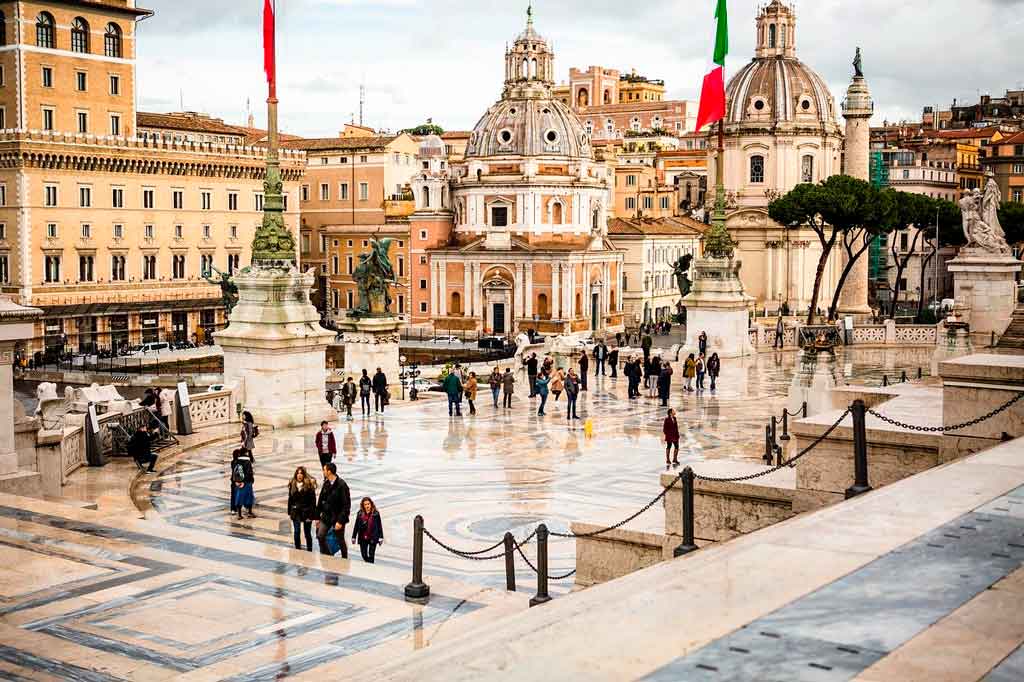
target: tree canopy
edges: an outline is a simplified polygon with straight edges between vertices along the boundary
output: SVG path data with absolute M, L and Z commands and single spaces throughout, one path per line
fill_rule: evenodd
M 421 136 L 432 135 L 430 134 L 441 136 L 445 131 L 441 126 L 428 122 L 414 127 L 401 130 L 400 133 L 406 133 L 410 135 Z

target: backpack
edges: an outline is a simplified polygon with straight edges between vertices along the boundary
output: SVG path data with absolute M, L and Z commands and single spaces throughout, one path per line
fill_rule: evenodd
M 257 438 L 260 434 L 258 425 L 254 424 L 253 425 L 253 439 Z
M 234 483 L 240 483 L 244 482 L 245 478 L 245 471 L 241 461 L 237 461 L 233 466 L 232 470 L 231 481 Z

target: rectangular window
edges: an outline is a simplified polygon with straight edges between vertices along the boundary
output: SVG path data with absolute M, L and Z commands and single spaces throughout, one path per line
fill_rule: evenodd
M 320 201 L 329 201 L 329 184 L 323 182 L 320 186 Z
M 301 238 L 301 253 L 308 254 L 310 250 L 310 238 L 308 234 L 303 234 Z
M 352 256 L 348 256 L 346 261 L 347 274 L 352 275 L 354 271 L 354 261 Z
M 419 263 L 422 265 L 426 265 L 428 261 L 427 256 L 425 255 L 420 255 L 419 259 Z
M 86 240 L 91 239 L 91 224 L 81 224 L 81 235 L 82 239 Z
M 288 194 L 283 194 L 282 197 L 282 207 L 284 212 L 288 212 Z
M 58 227 L 56 223 L 47 223 L 46 233 L 48 238 L 53 239 L 57 238 L 58 234 Z
M 347 183 L 341 183 L 339 187 L 339 199 L 344 201 L 348 200 L 349 196 L 349 187 Z
M 48 283 L 59 283 L 61 280 L 61 256 L 45 256 L 45 281 Z
M 112 208 L 124 208 L 124 192 L 123 188 L 112 188 Z
M 643 196 L 643 207 L 646 211 L 653 208 L 653 197 L 649 196 Z
M 427 303 L 421 300 L 420 305 L 420 312 L 423 313 L 427 313 L 428 311 L 427 307 Z
M 55 111 L 53 108 L 46 107 L 42 108 L 43 126 L 44 131 L 53 131 L 55 128 L 54 120 L 55 116 Z
M 153 209 L 155 206 L 155 189 L 143 189 L 143 209 Z
M 405 314 L 405 299 L 404 295 L 399 295 L 398 298 L 398 310 L 397 308 L 399 314 Z
M 340 157 L 339 162 L 342 164 L 347 164 L 348 162 L 348 157 Z
M 352 309 L 354 306 L 354 296 L 352 290 L 347 290 L 347 304 L 349 309 Z
M 900 251 L 908 251 L 908 233 L 904 232 L 900 234 Z
M 398 261 L 398 277 L 405 277 L 405 264 L 404 257 L 399 256 Z
M 202 226 L 202 235 L 203 239 L 211 239 L 211 226 L 207 224 Z
M 118 239 L 123 239 L 123 224 L 113 224 L 113 238 Z
M 93 269 L 94 269 L 94 256 L 80 256 L 80 266 L 79 281 L 89 282 L 93 281 L 94 275 Z
M 7 201 L 6 191 L 7 187 L 6 184 L 0 184 L 0 206 L 7 206 Z
M 110 75 L 109 79 L 110 87 L 110 94 L 115 96 L 120 94 L 120 80 L 118 75 Z
M 0 129 L 7 129 L 6 122 L 6 110 L 4 106 L 0 106 Z
M 0 255 L 0 284 L 10 284 L 9 264 L 8 255 Z
M 361 155 L 360 158 L 360 163 L 367 163 L 368 159 L 369 158 L 365 155 Z
M 80 207 L 85 208 L 91 207 L 91 187 L 81 186 L 79 187 L 80 201 Z
M 228 192 L 228 210 L 234 211 L 238 211 L 238 192 Z
M 88 113 L 80 111 L 76 113 L 77 123 L 77 129 L 78 133 L 83 134 L 88 133 Z
M 340 274 L 340 260 L 338 255 L 333 255 L 331 262 L 331 274 L 336 275 Z
M 1024 164 L 1014 164 L 1013 167 L 1013 171 L 1011 171 L 1015 174 L 1024 174 Z
M 237 225 L 230 225 L 229 228 L 229 234 L 231 239 L 238 239 L 238 229 Z
M 42 69 L 42 87 L 47 88 L 53 88 L 53 71 L 52 67 L 43 66 Z
M 0 223 L 0 241 L 5 241 L 7 237 L 6 232 L 6 224 L 4 223 Z
M 301 190 L 301 202 L 309 202 L 309 185 L 302 185 Z
M 201 191 L 201 206 L 202 210 L 212 210 L 212 192 L 208 190 Z
M 320 252 L 325 253 L 328 248 L 328 240 L 326 235 L 322 234 L 320 236 Z
M 180 223 L 174 226 L 174 237 L 177 239 L 183 239 L 183 227 Z
M 359 185 L 359 201 L 367 201 L 368 197 L 369 185 L 365 182 L 361 182 Z
M 1012 192 L 1012 201 L 1017 203 L 1021 203 L 1024 196 L 1024 190 L 1014 189 Z
M 183 209 L 184 201 L 184 190 L 172 190 L 172 209 Z
M 321 160 L 321 165 L 328 165 L 329 161 L 329 158 L 327 157 L 322 157 Z
M 256 193 L 254 196 L 255 211 L 262 212 L 264 207 L 264 195 L 261 193 Z
M 503 206 L 496 206 L 491 208 L 492 214 L 492 225 L 496 227 L 504 227 L 508 225 L 508 208 Z
M 111 258 L 111 281 L 123 281 L 126 279 L 125 274 L 125 256 L 119 255 L 113 255 Z
M 151 223 L 144 226 L 144 238 L 149 240 L 154 239 L 155 232 L 154 227 Z
M 669 197 L 660 197 L 660 208 L 663 210 L 668 210 L 670 205 L 670 201 Z
M 76 90 L 83 92 L 87 90 L 87 73 L 82 71 L 76 71 Z
M 3 65 L 0 65 L 0 87 L 6 86 L 6 79 L 5 75 L 6 75 L 5 69 Z
M 637 175 L 627 175 L 626 180 L 626 186 L 633 186 L 637 185 Z
M 625 208 L 631 210 L 635 210 L 636 206 L 636 201 L 635 197 L 627 197 L 625 200 Z

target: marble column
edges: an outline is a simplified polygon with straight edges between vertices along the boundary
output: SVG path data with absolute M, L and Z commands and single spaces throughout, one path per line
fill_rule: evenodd
M 846 120 L 845 150 L 844 159 L 844 174 L 866 181 L 870 180 L 869 161 L 870 119 L 875 111 L 870 91 L 863 76 L 857 75 L 849 86 L 846 98 L 843 103 L 843 115 Z M 846 314 L 865 315 L 871 312 L 868 300 L 869 253 L 865 252 L 854 264 L 848 275 L 839 299 L 839 311 Z M 846 266 L 847 258 L 843 249 L 842 264 Z
M 561 319 L 561 300 L 562 296 L 561 291 L 561 263 L 552 263 L 551 298 L 551 318 L 554 320 Z
M 439 297 L 438 316 L 447 316 L 447 284 L 446 280 L 447 268 L 447 261 L 440 261 L 438 264 L 438 291 Z
M 465 316 L 471 316 L 472 297 L 471 282 L 471 268 L 472 264 L 464 261 L 463 266 L 464 273 L 463 280 L 463 290 L 462 313 Z
M 525 301 L 525 317 L 531 319 L 534 313 L 533 300 L 533 268 L 532 264 L 527 264 L 525 267 L 525 287 L 524 291 Z

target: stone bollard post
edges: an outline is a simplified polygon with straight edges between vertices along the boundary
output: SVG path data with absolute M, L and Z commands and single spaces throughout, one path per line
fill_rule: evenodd
M 683 538 L 681 544 L 674 549 L 673 556 L 679 557 L 697 550 L 694 535 L 694 485 L 695 475 L 691 467 L 687 466 L 680 474 L 681 492 L 682 526 Z
M 866 418 L 866 406 L 862 399 L 853 401 L 850 410 L 853 422 L 855 478 L 854 485 L 845 491 L 845 498 L 848 499 L 873 490 L 868 481 L 867 443 L 865 422 Z
M 423 541 L 424 521 L 422 515 L 417 515 L 414 520 L 413 570 L 412 581 L 404 587 L 405 601 L 421 604 L 426 604 L 429 600 L 430 588 L 423 580 Z

